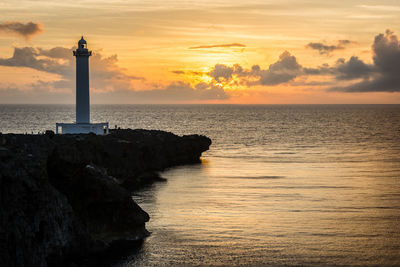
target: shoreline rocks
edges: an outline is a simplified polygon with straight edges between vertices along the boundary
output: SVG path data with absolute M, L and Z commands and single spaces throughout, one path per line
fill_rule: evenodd
M 201 153 L 207 150 L 211 144 L 211 140 L 205 136 L 193 135 L 180 137 L 170 133 L 158 131 L 120 129 L 111 131 L 109 135 L 99 136 L 92 134 L 66 135 L 55 135 L 51 132 L 41 135 L 1 134 L 0 158 L 0 266 L 64 266 L 95 253 L 104 251 L 117 241 L 126 240 L 139 240 L 149 235 L 144 225 L 150 218 L 132 199 L 130 191 L 137 190 L 143 186 L 162 179 L 157 172 L 173 166 L 199 162 Z

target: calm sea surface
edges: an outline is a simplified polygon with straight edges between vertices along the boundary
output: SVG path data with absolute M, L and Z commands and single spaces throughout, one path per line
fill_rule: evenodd
M 92 120 L 98 122 L 109 121 L 111 126 L 167 130 L 180 135 L 197 133 L 209 136 L 213 141 L 211 149 L 202 155 L 202 164 L 173 168 L 161 174 L 169 180 L 164 183 L 158 183 L 135 194 L 134 198 L 152 217 L 146 228 L 152 232 L 139 250 L 116 262 L 114 266 L 196 265 L 400 265 L 400 105 L 196 105 L 148 105 L 102 106 L 92 106 Z M 56 106 L 0 105 L 0 132 L 36 132 L 55 128 L 55 122 L 74 122 L 74 106 Z

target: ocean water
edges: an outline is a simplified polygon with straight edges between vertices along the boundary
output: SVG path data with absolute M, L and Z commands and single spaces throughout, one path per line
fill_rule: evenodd
M 176 167 L 161 173 L 169 181 L 155 184 L 135 193 L 133 197 L 152 217 L 146 228 L 152 233 L 139 248 L 114 261 L 114 266 L 215 265 L 219 266 L 234 265 L 268 266 L 297 265 L 353 265 L 365 266 L 385 265 L 400 266 L 400 105 L 129 105 L 121 106 L 100 105 L 92 107 L 92 121 L 109 121 L 111 126 L 166 130 L 180 135 L 197 133 L 209 136 L 213 141 L 211 148 L 202 155 L 202 164 Z M 74 118 L 74 106 L 58 106 L 0 105 L 0 132 L 36 132 L 55 128 L 55 122 L 72 122 Z

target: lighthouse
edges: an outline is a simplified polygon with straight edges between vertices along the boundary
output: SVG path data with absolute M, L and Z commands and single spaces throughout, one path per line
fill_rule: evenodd
M 90 102 L 89 79 L 89 58 L 93 53 L 87 49 L 87 42 L 82 36 L 78 43 L 78 48 L 72 53 L 76 58 L 76 123 L 56 123 L 56 133 L 69 134 L 92 133 L 98 134 L 100 135 L 108 133 L 109 127 L 108 122 L 102 123 L 90 123 Z
M 90 111 L 89 88 L 89 57 L 91 56 L 92 52 L 87 49 L 87 43 L 82 36 L 78 43 L 78 48 L 72 53 L 76 58 L 76 123 L 90 123 Z

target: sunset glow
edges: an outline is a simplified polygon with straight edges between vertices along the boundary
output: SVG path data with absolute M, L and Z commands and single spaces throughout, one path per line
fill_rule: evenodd
M 400 32 L 400 4 L 395 0 L 330 2 L 285 0 L 277 2 L 256 0 L 248 1 L 175 1 L 73 0 L 39 1 L 0 1 L 1 20 L 0 25 L 0 103 L 74 103 L 75 81 L 75 68 L 72 51 L 82 34 L 88 42 L 88 48 L 92 50 L 90 81 L 92 103 L 126 104 L 131 103 L 236 103 L 240 104 L 333 103 L 400 103 L 400 80 L 397 73 L 400 68 L 400 43 L 398 39 Z

